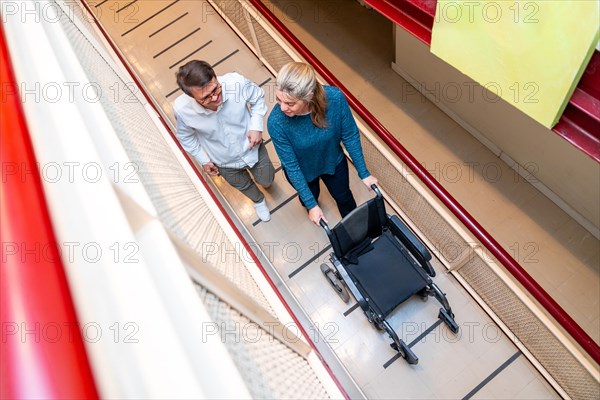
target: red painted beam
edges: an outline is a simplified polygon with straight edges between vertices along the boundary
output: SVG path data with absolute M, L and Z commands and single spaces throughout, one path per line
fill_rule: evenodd
M 94 399 L 98 397 L 64 271 L 45 201 L 35 157 L 26 125 L 2 25 L 0 25 L 0 74 L 1 78 L 0 123 L 0 156 L 2 173 L 0 183 L 0 243 L 1 247 L 0 288 L 1 349 L 0 354 L 0 398 L 9 399 L 53 398 L 58 399 Z
M 437 0 L 363 0 L 370 6 L 386 17 L 412 34 L 428 46 L 431 44 L 431 32 L 434 21 L 435 11 Z
M 339 81 L 289 30 L 260 0 L 248 0 L 262 15 L 329 83 L 341 89 L 347 98 L 349 103 L 354 110 L 400 158 L 415 174 L 473 234 L 528 291 L 582 347 L 596 362 L 600 364 L 600 347 L 594 341 L 556 302 L 502 247 L 429 173 L 391 134 Z

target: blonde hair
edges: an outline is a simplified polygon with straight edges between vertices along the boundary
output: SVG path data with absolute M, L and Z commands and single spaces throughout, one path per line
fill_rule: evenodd
M 279 72 L 277 79 L 277 88 L 288 96 L 294 99 L 308 102 L 311 110 L 311 119 L 314 125 L 320 128 L 326 128 L 327 122 L 325 113 L 327 105 L 326 95 L 322 86 L 317 80 L 315 71 L 310 65 L 300 62 L 292 62 L 283 66 Z

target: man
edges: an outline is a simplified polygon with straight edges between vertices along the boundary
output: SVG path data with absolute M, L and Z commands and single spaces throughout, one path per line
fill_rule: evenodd
M 209 175 L 220 175 L 230 184 L 252 200 L 258 217 L 263 221 L 270 221 L 270 213 L 263 194 L 258 188 L 255 181 L 267 189 L 272 183 L 274 178 L 274 169 L 262 140 L 263 120 L 267 110 L 264 100 L 264 91 L 254 83 L 237 73 L 230 73 L 217 77 L 209 63 L 196 60 L 187 63 L 179 68 L 176 76 L 178 85 L 184 93 L 175 100 L 174 109 L 177 122 L 177 137 L 183 148 L 195 158 Z M 250 175 L 251 171 L 254 181 Z

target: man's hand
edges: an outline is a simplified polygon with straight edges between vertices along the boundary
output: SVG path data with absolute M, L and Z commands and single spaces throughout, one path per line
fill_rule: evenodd
M 378 179 L 371 175 L 363 179 L 362 180 L 365 185 L 371 190 L 371 185 L 375 184 L 376 186 L 378 183 Z
M 252 131 L 248 131 L 247 135 L 249 143 L 249 148 L 251 149 L 262 142 L 262 132 L 260 131 L 250 130 Z
M 212 162 L 208 162 L 208 163 L 202 165 L 203 168 L 205 172 L 209 175 L 214 176 L 218 175 L 219 171 L 217 166 Z
M 311 208 L 308 213 L 309 217 L 310 220 L 318 226 L 320 226 L 320 220 L 323 219 L 327 224 L 328 222 L 323 213 L 323 212 L 319 206 L 314 206 L 316 207 Z

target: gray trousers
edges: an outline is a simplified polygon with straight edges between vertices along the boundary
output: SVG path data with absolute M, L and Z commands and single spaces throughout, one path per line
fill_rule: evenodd
M 261 141 L 258 151 L 258 162 L 252 167 L 245 167 L 240 169 L 236 168 L 231 168 L 219 167 L 219 174 L 232 186 L 240 191 L 255 203 L 261 202 L 264 198 L 263 194 L 258 188 L 256 184 L 257 183 L 264 187 L 269 187 L 272 183 L 274 179 L 274 168 L 264 145 Z M 251 177 L 250 171 L 254 179 Z

